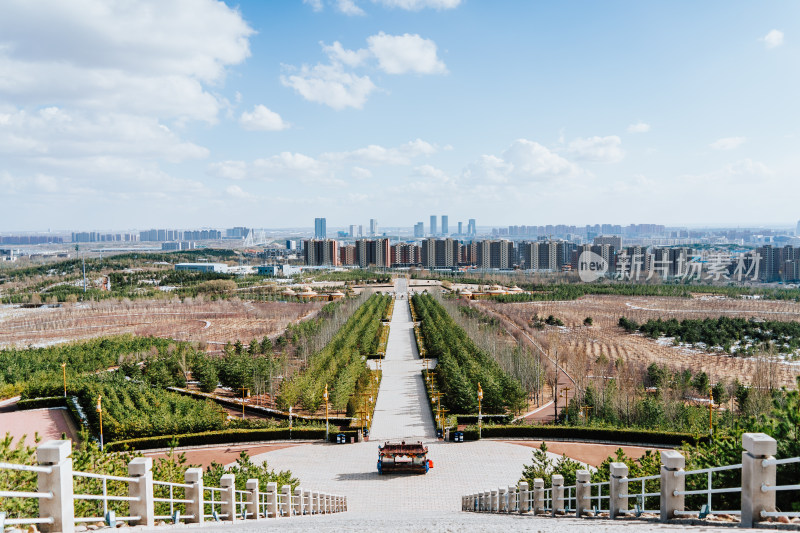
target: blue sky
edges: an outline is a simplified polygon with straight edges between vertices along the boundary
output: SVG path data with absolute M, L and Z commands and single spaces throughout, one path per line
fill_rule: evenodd
M 222 3 L 209 0 L 164 0 L 135 3 L 99 0 L 5 0 L 0 13 L 0 231 L 249 225 L 257 227 L 311 226 L 313 217 L 326 216 L 329 227 L 363 224 L 376 217 L 383 227 L 408 226 L 433 214 L 448 214 L 452 222 L 476 217 L 479 225 L 654 222 L 670 225 L 792 225 L 800 215 L 800 107 L 797 96 L 800 74 L 800 4 L 796 2 L 551 2 L 452 0 L 337 0 Z

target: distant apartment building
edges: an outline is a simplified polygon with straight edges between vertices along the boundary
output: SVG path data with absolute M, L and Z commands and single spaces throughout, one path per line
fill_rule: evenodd
M 598 245 L 609 245 L 613 247 L 616 252 L 622 249 L 622 240 L 620 236 L 616 235 L 601 235 L 593 238 L 593 244 Z
M 182 231 L 182 240 L 190 241 L 207 240 L 220 240 L 222 237 L 222 232 L 218 230 L 191 230 L 187 231 Z
M 371 236 L 376 236 L 379 234 L 378 223 L 377 219 L 370 219 L 369 234 Z
M 463 235 L 463 222 L 459 221 L 457 225 L 458 229 L 457 233 L 459 236 Z
M 19 245 L 51 244 L 63 244 L 63 237 L 59 237 L 46 235 L 12 235 L 10 236 L 4 236 L 0 237 L 0 244 Z
M 445 236 L 449 235 L 449 227 L 448 216 L 446 215 L 442 215 L 441 218 L 441 233 L 444 237 Z
M 553 272 L 560 272 L 565 265 L 570 264 L 566 257 L 571 257 L 572 247 L 567 243 L 562 241 L 536 241 L 521 243 L 519 249 L 519 260 L 523 268 L 527 270 Z
M 417 265 L 421 263 L 421 250 L 420 246 L 410 243 L 398 243 L 391 246 L 390 253 L 391 255 L 390 259 L 391 265 L 401 267 Z
M 350 224 L 352 225 L 349 225 L 349 232 L 348 230 L 349 236 L 350 238 L 354 238 L 358 235 L 356 235 L 357 229 L 357 227 L 358 226 Z
M 606 244 L 587 244 L 577 246 L 571 253 L 571 269 L 574 271 L 578 270 L 581 256 L 585 252 L 591 252 L 601 257 L 608 266 L 608 273 L 613 274 L 616 270 L 616 252 L 613 246 Z
M 246 239 L 251 230 L 245 227 L 235 227 L 226 229 L 225 234 L 226 232 L 225 238 L 230 239 Z
M 419 222 L 414 225 L 414 237 L 416 238 L 420 238 L 424 237 L 424 226 L 423 222 Z
M 366 268 L 370 266 L 383 267 L 387 267 L 391 266 L 390 262 L 391 260 L 389 239 L 362 239 L 355 242 L 355 260 L 359 267 Z
M 423 241 L 421 248 L 421 262 L 424 267 L 429 268 L 448 268 L 457 266 L 460 255 L 460 242 L 451 238 L 443 239 L 428 238 Z
M 437 219 L 436 215 L 431 215 L 430 218 L 430 235 L 432 236 L 436 236 L 437 234 Z
M 326 218 L 315 218 L 315 225 L 314 238 L 323 240 L 327 239 Z
M 513 242 L 506 240 L 484 240 L 476 243 L 476 253 L 475 264 L 478 268 L 491 269 L 512 269 L 516 261 L 515 247 Z
M 303 251 L 305 264 L 309 266 L 337 266 L 340 264 L 339 247 L 337 240 L 321 239 L 303 240 Z
M 161 244 L 162 251 L 176 251 L 191 250 L 195 249 L 195 243 L 191 241 L 172 241 L 170 242 L 165 242 Z
M 477 235 L 476 220 L 477 219 L 469 219 L 468 222 L 467 229 L 467 233 L 469 236 L 473 236 Z
M 356 264 L 356 246 L 351 244 L 347 245 L 340 245 L 339 250 L 339 259 L 340 265 L 347 266 L 351 266 Z

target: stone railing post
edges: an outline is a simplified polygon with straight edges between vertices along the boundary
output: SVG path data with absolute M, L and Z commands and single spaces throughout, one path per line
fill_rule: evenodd
M 764 511 L 773 513 L 776 509 L 776 491 L 762 491 L 762 486 L 773 488 L 776 484 L 776 465 L 763 466 L 762 461 L 773 458 L 777 451 L 777 441 L 764 433 L 744 433 L 742 437 L 743 451 L 742 455 L 741 516 L 740 526 L 750 528 L 762 520 L 760 513 Z
M 518 493 L 516 488 L 518 487 L 509 485 L 508 488 L 508 503 L 507 512 L 511 513 L 517 511 L 517 497 Z
M 297 487 L 294 491 L 295 502 L 294 503 L 294 510 L 295 514 L 299 516 L 304 514 L 304 492 L 301 487 Z
M 539 513 L 544 511 L 544 480 L 541 478 L 534 478 L 534 485 L 533 512 L 535 514 Z
M 283 485 L 281 489 L 282 497 L 282 507 L 281 511 L 283 516 L 290 517 L 292 514 L 291 489 L 291 485 Z
M 498 512 L 507 512 L 508 510 L 507 506 L 508 498 L 508 493 L 506 487 L 500 487 L 498 490 Z
M 491 489 L 490 492 L 490 511 L 497 514 L 499 507 L 499 494 L 498 489 Z
M 528 485 L 528 482 L 520 482 L 518 487 L 519 499 L 519 513 L 521 514 L 529 512 L 530 508 Z
M 246 482 L 246 490 L 248 491 L 247 502 L 245 508 L 247 514 L 247 518 L 258 520 L 259 518 L 259 505 L 260 501 L 259 480 L 257 479 L 248 479 Z
M 312 513 L 314 514 L 318 514 L 321 512 L 320 509 L 320 493 L 317 491 L 313 491 L 312 494 Z
M 555 474 L 551 476 L 552 492 L 551 490 L 552 502 L 551 501 L 552 507 L 551 514 L 555 517 L 558 513 L 566 508 L 564 498 L 564 479 L 562 475 Z
M 661 469 L 660 512 L 660 521 L 666 521 L 676 517 L 675 511 L 684 511 L 684 495 L 674 495 L 674 491 L 685 491 L 685 476 L 676 476 L 674 472 L 683 471 L 685 467 L 685 457 L 680 453 L 674 450 L 661 451 Z
M 51 440 L 37 448 L 37 459 L 39 466 L 52 468 L 50 473 L 38 473 L 38 481 L 37 488 L 38 492 L 52 493 L 54 497 L 47 499 L 43 498 L 39 499 L 39 518 L 53 518 L 53 524 L 41 524 L 42 531 L 57 531 L 67 533 L 74 533 L 74 507 L 73 472 L 71 455 L 72 449 L 72 443 L 68 440 Z
M 628 483 L 627 475 L 629 470 L 626 464 L 619 462 L 614 462 L 610 464 L 609 503 L 609 514 L 612 519 L 616 518 L 620 516 L 620 512 L 628 509 L 629 503 L 627 495 Z
M 278 503 L 277 482 L 269 482 L 267 485 L 267 508 L 266 517 L 271 518 L 278 518 Z
M 479 492 L 478 494 L 477 492 L 477 505 L 476 509 L 479 513 L 483 511 L 483 492 Z
M 313 496 L 311 490 L 304 490 L 303 507 L 303 514 L 310 515 L 313 511 Z
M 152 469 L 152 458 L 148 457 L 138 457 L 131 460 L 128 464 L 128 475 L 139 481 L 129 483 L 129 496 L 139 500 L 129 502 L 129 506 L 130 516 L 139 516 L 139 520 L 130 520 L 130 525 L 153 527 L 155 524 L 153 476 Z
M 240 518 L 237 513 L 235 486 L 235 474 L 223 474 L 220 479 L 221 497 L 221 514 L 227 514 L 227 521 L 235 521 Z
M 185 520 L 186 523 L 195 523 L 200 524 L 204 523 L 205 518 L 204 513 L 204 489 L 203 472 L 201 468 L 189 468 L 185 471 L 184 478 L 184 482 L 192 487 L 185 489 L 185 499 L 191 500 L 191 503 L 187 503 L 185 508 L 187 516 Z
M 589 484 L 591 479 L 591 473 L 587 470 L 576 470 L 576 517 L 579 518 L 586 515 L 588 499 L 591 494 L 591 488 Z

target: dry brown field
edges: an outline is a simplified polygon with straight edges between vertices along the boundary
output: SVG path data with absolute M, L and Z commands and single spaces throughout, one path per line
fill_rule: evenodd
M 705 371 L 713 382 L 722 379 L 751 383 L 760 363 L 756 357 L 737 357 L 666 345 L 641 335 L 630 335 L 617 325 L 620 317 L 625 316 L 640 323 L 657 318 L 695 319 L 724 316 L 781 320 L 800 320 L 800 304 L 794 302 L 734 299 L 699 294 L 692 298 L 662 297 L 640 297 L 591 295 L 572 301 L 557 301 L 504 304 L 488 301 L 479 301 L 472 304 L 508 319 L 545 347 L 557 339 L 559 344 L 574 360 L 571 365 L 573 372 L 595 372 L 599 370 L 593 363 L 603 354 L 610 362 L 609 371 L 613 373 L 613 361 L 622 360 L 628 368 L 642 369 L 654 362 L 665 365 L 675 370 L 690 369 L 694 372 Z M 789 364 L 777 364 L 772 371 L 776 385 L 794 386 L 800 366 Z M 528 322 L 537 314 L 545 319 L 549 314 L 561 319 L 565 324 L 564 328 L 548 326 L 543 330 L 533 329 Z M 594 319 L 591 327 L 582 326 L 586 316 Z
M 225 343 L 240 340 L 244 343 L 267 336 L 273 337 L 281 334 L 289 323 L 312 316 L 322 307 L 323 303 L 249 302 L 236 299 L 209 301 L 199 299 L 169 300 L 103 301 L 68 305 L 58 308 L 40 308 L 28 309 L 6 306 L 0 309 L 0 348 L 11 347 L 43 346 L 76 340 L 110 335 L 131 334 L 142 336 L 157 336 L 206 345 L 209 351 L 220 349 Z

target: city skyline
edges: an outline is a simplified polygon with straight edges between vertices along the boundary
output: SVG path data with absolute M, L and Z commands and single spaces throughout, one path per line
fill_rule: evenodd
M 502 4 L 454 0 L 311 0 L 279 3 L 195 1 L 189 11 L 182 0 L 138 3 L 136 7 L 91 0 L 70 3 L 11 0 L 0 5 L 0 62 L 6 75 L 0 85 L 0 190 L 4 199 L 0 227 L 3 232 L 135 227 L 144 223 L 161 227 L 199 226 L 305 227 L 316 212 L 345 225 L 377 217 L 384 228 L 410 225 L 433 213 L 448 212 L 451 226 L 475 216 L 496 226 L 566 220 L 579 225 L 601 220 L 619 224 L 653 219 L 670 226 L 794 226 L 799 214 L 793 199 L 800 195 L 797 102 L 800 6 L 795 3 L 710 2 L 639 5 L 621 2 L 567 4 Z M 157 4 L 161 17 L 148 16 Z

